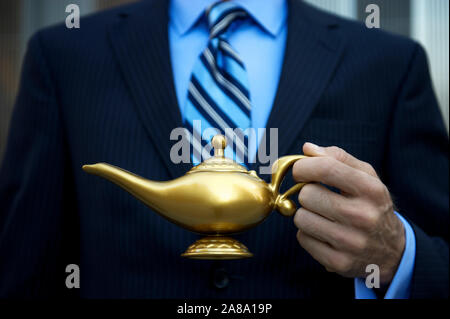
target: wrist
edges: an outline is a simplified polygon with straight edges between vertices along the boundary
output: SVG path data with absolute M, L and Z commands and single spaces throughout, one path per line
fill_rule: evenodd
M 394 228 L 398 234 L 398 240 L 396 240 L 391 244 L 392 248 L 388 254 L 386 260 L 386 264 L 380 268 L 380 282 L 381 288 L 389 286 L 395 275 L 402 259 L 406 244 L 405 231 L 403 224 L 399 218 L 395 216 L 395 226 Z

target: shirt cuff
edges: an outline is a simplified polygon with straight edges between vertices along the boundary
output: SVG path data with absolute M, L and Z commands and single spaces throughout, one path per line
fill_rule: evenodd
M 383 299 L 409 299 L 411 284 L 415 261 L 416 243 L 414 232 L 410 224 L 399 214 L 396 211 L 395 213 L 403 224 L 405 232 L 405 247 L 404 252 L 396 273 Z M 373 289 L 366 286 L 364 278 L 355 278 L 355 299 L 378 299 Z

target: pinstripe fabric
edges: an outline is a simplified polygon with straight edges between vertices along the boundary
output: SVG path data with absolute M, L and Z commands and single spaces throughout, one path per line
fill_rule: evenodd
M 0 296 L 59 297 L 75 294 L 88 298 L 353 298 L 353 281 L 328 272 L 298 245 L 295 227 L 291 219 L 272 213 L 264 223 L 237 237 L 256 255 L 252 259 L 216 262 L 184 259 L 179 256 L 198 236 L 186 231 L 164 219 L 118 187 L 102 179 L 84 173 L 80 168 L 84 163 L 108 162 L 153 180 L 167 180 L 183 175 L 188 167 L 170 162 L 170 131 L 183 125 L 172 80 L 167 33 L 167 0 L 151 0 L 84 18 L 81 29 L 69 33 L 63 24 L 37 33 L 30 42 L 4 160 L 0 172 Z M 280 84 L 268 126 L 279 128 L 279 156 L 298 153 L 305 141 L 342 147 L 355 156 L 372 164 L 393 194 L 400 213 L 416 228 L 417 250 L 412 297 L 448 296 L 448 137 L 433 93 L 424 51 L 411 41 L 336 18 L 311 8 L 300 1 L 289 2 L 288 39 Z M 65 289 L 65 265 L 79 262 L 81 271 L 81 288 L 77 291 Z M 218 289 L 217 272 L 222 268 L 230 281 L 227 287 Z M 285 188 L 293 184 L 287 178 Z
M 248 138 L 243 133 L 250 125 L 251 106 L 248 82 L 245 66 L 239 56 L 227 41 L 227 32 L 229 28 L 236 20 L 248 18 L 248 13 L 233 1 L 219 1 L 206 8 L 205 13 L 207 17 L 210 35 L 209 43 L 198 59 L 192 73 L 188 89 L 185 113 L 187 133 L 191 141 L 192 149 L 192 159 L 194 164 L 198 164 L 212 155 L 203 151 L 214 135 L 220 133 L 227 137 L 228 144 L 224 155 L 240 163 L 246 163 L 248 156 Z M 212 150 L 210 144 L 208 149 Z

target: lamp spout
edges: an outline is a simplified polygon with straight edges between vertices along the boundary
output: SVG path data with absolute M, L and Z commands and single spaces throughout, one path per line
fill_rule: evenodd
M 142 177 L 120 168 L 106 163 L 99 163 L 91 165 L 83 165 L 82 168 L 85 172 L 102 177 L 114 183 L 125 190 L 148 206 L 156 210 L 163 199 L 163 195 L 164 191 L 163 182 L 159 182 L 151 181 Z

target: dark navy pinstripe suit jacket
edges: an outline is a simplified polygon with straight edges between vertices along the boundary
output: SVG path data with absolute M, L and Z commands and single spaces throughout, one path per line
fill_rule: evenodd
M 182 125 L 174 89 L 169 56 L 167 1 L 153 0 L 118 8 L 81 19 L 81 29 L 67 29 L 62 25 L 40 31 L 31 39 L 24 63 L 20 91 L 12 120 L 6 154 L 0 172 L 0 296 L 73 296 L 109 298 L 184 297 L 308 297 L 353 298 L 353 281 L 327 272 L 298 245 L 293 221 L 273 213 L 262 225 L 238 237 L 256 254 L 249 260 L 222 262 L 186 260 L 178 256 L 197 236 L 174 225 L 152 212 L 130 195 L 107 181 L 84 173 L 80 168 L 84 163 L 108 162 L 154 180 L 166 180 L 182 175 L 188 167 L 171 163 L 169 134 L 172 129 Z M 448 229 L 449 219 L 448 138 L 431 84 L 424 49 L 411 41 L 332 16 L 294 0 L 289 3 L 288 36 L 283 68 L 275 103 L 267 127 L 279 127 L 279 155 L 299 153 L 305 141 L 340 146 L 357 157 L 372 164 L 392 193 L 399 212 L 413 223 L 417 242 L 416 260 L 412 288 L 412 298 L 448 296 Z M 65 288 L 65 265 L 78 262 L 81 270 L 81 288 L 75 292 Z

